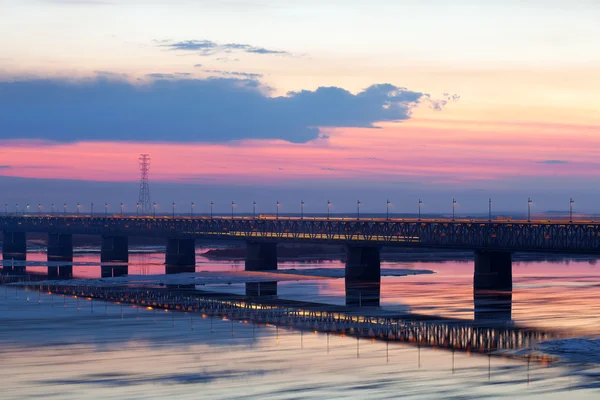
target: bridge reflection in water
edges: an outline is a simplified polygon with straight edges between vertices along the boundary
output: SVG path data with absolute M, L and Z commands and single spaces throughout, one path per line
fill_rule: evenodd
M 510 295 L 487 293 L 474 295 L 476 320 L 460 320 L 410 314 L 392 314 L 378 307 L 357 308 L 277 299 L 271 293 L 276 290 L 276 282 L 260 282 L 260 296 L 258 296 L 258 283 L 247 286 L 250 293 L 256 293 L 257 297 L 239 296 L 222 293 L 212 293 L 195 290 L 193 285 L 170 285 L 164 288 L 138 288 L 54 285 L 21 282 L 29 290 L 37 290 L 58 294 L 136 305 L 151 309 L 156 308 L 198 313 L 205 317 L 216 317 L 262 324 L 289 326 L 299 329 L 409 343 L 421 346 L 439 347 L 460 351 L 489 353 L 498 350 L 514 350 L 528 347 L 538 342 L 558 337 L 557 333 L 515 326 L 505 322 L 510 315 Z M 3 283 L 13 282 L 24 277 L 2 275 Z

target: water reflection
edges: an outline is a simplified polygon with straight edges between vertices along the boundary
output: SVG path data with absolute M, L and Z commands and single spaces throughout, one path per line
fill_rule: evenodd
M 3 323 L 0 333 L 0 348 L 11 367 L 0 369 L 3 398 L 35 398 L 54 399 L 77 398 L 198 398 L 198 392 L 203 398 L 220 399 L 243 398 L 396 398 L 400 395 L 421 398 L 497 398 L 501 397 L 534 398 L 597 398 L 598 382 L 588 371 L 563 365 L 528 364 L 517 360 L 471 356 L 390 342 L 366 340 L 331 334 L 317 334 L 274 326 L 257 325 L 217 318 L 199 318 L 183 312 L 158 312 L 153 309 L 124 307 L 118 304 L 42 294 L 38 301 L 37 294 L 12 292 L 0 301 L 0 313 L 9 323 Z
M 116 277 L 128 275 L 128 264 L 110 263 L 102 263 L 100 267 L 101 271 L 101 277 L 104 278 Z
M 502 322 L 510 322 L 512 315 L 512 292 L 508 291 L 473 291 L 474 305 L 474 319 L 477 321 Z
M 165 265 L 165 274 L 169 275 L 173 274 L 186 273 L 191 273 L 195 272 L 196 268 L 195 265 L 183 266 Z
M 253 297 L 268 297 L 277 296 L 277 281 L 265 281 L 261 282 L 245 282 L 245 292 L 246 296 Z
M 345 304 L 350 307 L 378 307 L 380 304 L 380 296 L 381 286 L 380 282 L 369 282 L 351 281 L 346 279 L 345 284 Z
M 48 278 L 51 279 L 61 278 L 65 279 L 69 279 L 73 277 L 73 267 L 72 263 L 64 265 L 53 263 L 53 265 L 48 265 Z

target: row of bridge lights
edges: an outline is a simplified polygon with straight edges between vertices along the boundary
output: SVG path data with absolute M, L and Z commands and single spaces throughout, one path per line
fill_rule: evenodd
M 574 200 L 570 197 L 569 204 L 569 222 L 574 222 L 572 217 Z M 531 208 L 532 200 L 528 197 L 528 217 L 527 221 L 531 223 Z M 492 217 L 492 198 L 489 199 L 488 219 L 491 223 Z M 452 202 L 452 221 L 455 221 L 455 209 L 457 202 L 453 197 Z M 332 202 L 327 200 L 327 219 L 331 218 L 330 217 Z M 386 198 L 386 219 L 389 219 L 389 208 L 391 201 Z M 421 199 L 418 199 L 418 219 L 421 220 L 421 206 L 423 203 Z M 304 207 L 305 203 L 302 199 L 300 203 L 301 219 L 304 217 Z M 357 219 L 360 219 L 360 209 L 361 201 L 357 199 Z M 276 218 L 279 219 L 279 209 L 281 204 L 277 199 L 276 204 Z M 234 209 L 236 204 L 233 200 L 231 203 L 231 217 L 233 220 L 234 214 Z M 190 212 L 190 216 L 194 215 L 195 203 L 191 201 Z M 210 200 L 210 217 L 213 218 L 213 212 L 214 202 Z M 253 219 L 256 215 L 256 208 L 257 202 L 253 200 Z M 124 205 L 121 201 L 120 206 L 120 215 L 123 216 L 124 212 Z M 94 202 L 90 203 L 91 216 L 94 216 Z M 153 202 L 153 216 L 156 216 L 157 203 Z M 175 211 L 176 203 L 172 202 L 172 216 L 175 217 Z M 136 215 L 139 217 L 140 203 L 136 203 Z M 23 209 L 23 213 L 29 212 L 30 204 L 27 204 Z M 63 212 L 67 215 L 67 203 L 63 203 Z M 105 202 L 105 216 L 108 216 L 108 202 Z M 55 214 L 56 208 L 53 202 L 51 205 L 51 212 Z M 81 205 L 78 201 L 77 206 L 77 215 L 79 215 Z M 42 205 L 38 203 L 37 210 L 41 214 Z M 16 214 L 18 214 L 19 205 L 17 202 L 15 210 Z M 5 214 L 8 214 L 8 204 L 5 204 Z

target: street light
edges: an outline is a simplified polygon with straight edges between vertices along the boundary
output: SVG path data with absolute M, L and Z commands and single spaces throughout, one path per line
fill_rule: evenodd
M 278 219 L 279 215 L 279 211 L 280 203 L 277 199 L 276 206 L 276 219 Z
M 53 202 L 51 205 L 51 214 L 54 214 L 55 212 L 55 206 Z
M 27 203 L 26 208 L 26 213 L 30 212 L 28 211 L 29 209 L 29 205 L 30 207 L 29 203 Z
M 210 201 L 210 218 L 213 219 L 213 210 L 214 202 L 212 201 Z
M 95 216 L 93 215 L 94 211 L 94 203 L 92 202 L 91 201 L 90 206 L 91 217 Z
M 573 206 L 574 202 L 573 198 L 570 198 L 569 206 L 569 214 L 570 218 L 569 222 L 572 223 L 573 221 L 572 214 L 573 210 Z
M 37 207 L 38 213 L 39 215 L 41 212 L 41 204 L 38 204 L 38 209 Z
M 420 198 L 418 201 L 418 221 L 421 221 L 421 207 L 422 201 Z
M 120 216 L 123 217 L 123 204 L 121 201 L 120 206 Z
M 357 220 L 361 219 L 360 218 L 360 204 L 361 204 L 360 200 L 357 200 Z
M 192 200 L 191 204 L 190 213 L 190 217 L 193 217 L 194 210 L 195 206 L 195 204 Z
M 527 222 L 531 222 L 531 216 L 530 218 L 531 212 L 531 205 L 532 201 L 529 197 L 528 199 L 528 218 Z
M 233 200 L 231 203 L 231 217 L 232 221 L 234 217 L 234 210 L 235 204 Z
M 455 219 L 455 209 L 456 201 L 453 197 L 452 204 L 452 220 L 454 223 Z
M 80 204 L 78 201 L 77 206 L 77 214 L 79 217 L 80 208 Z
M 305 204 L 303 200 L 301 200 L 301 219 L 303 219 L 304 208 L 304 204 Z
M 387 199 L 386 202 L 386 220 L 389 220 L 389 207 L 390 203 L 391 203 L 389 199 Z
M 156 208 L 157 206 L 156 202 L 153 202 L 153 217 L 156 217 Z
M 109 216 L 108 215 L 108 204 L 109 203 L 105 202 L 105 217 Z
M 136 204 L 136 216 L 139 217 L 139 210 L 140 204 L 138 201 Z
M 175 203 L 173 200 L 172 205 L 172 216 L 174 219 L 175 215 Z
M 253 200 L 253 218 L 255 218 L 256 206 L 256 202 L 257 201 Z
M 491 222 L 492 220 L 492 202 L 491 198 L 489 198 L 488 215 L 488 222 Z
M 66 215 L 67 211 L 67 206 L 66 201 L 63 205 L 64 214 Z
M 18 202 L 15 207 L 15 215 L 18 215 Z
M 9 204 L 5 203 L 5 214 L 8 214 L 8 205 Z
M 329 221 L 330 215 L 331 203 L 328 199 L 327 201 L 327 218 Z

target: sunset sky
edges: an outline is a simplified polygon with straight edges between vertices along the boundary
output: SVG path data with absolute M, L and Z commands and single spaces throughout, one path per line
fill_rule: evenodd
M 14 204 L 76 204 L 123 202 L 129 211 L 135 209 L 139 184 L 138 153 L 151 153 L 151 196 L 166 213 L 174 200 L 183 213 L 193 200 L 204 213 L 212 199 L 218 212 L 228 212 L 234 200 L 238 212 L 249 212 L 255 199 L 260 212 L 274 212 L 277 199 L 283 212 L 298 212 L 301 198 L 306 202 L 306 212 L 325 212 L 328 198 L 337 212 L 353 212 L 359 198 L 363 212 L 385 212 L 386 198 L 392 200 L 392 212 L 416 212 L 419 197 L 425 212 L 448 212 L 455 197 L 461 214 L 486 212 L 490 196 L 498 212 L 526 212 L 528 196 L 534 201 L 534 211 L 567 210 L 570 196 L 574 198 L 577 211 L 600 212 L 600 5 L 599 1 L 510 0 L 499 2 L 468 0 L 302 0 L 0 0 L 0 151 L 0 203 Z

